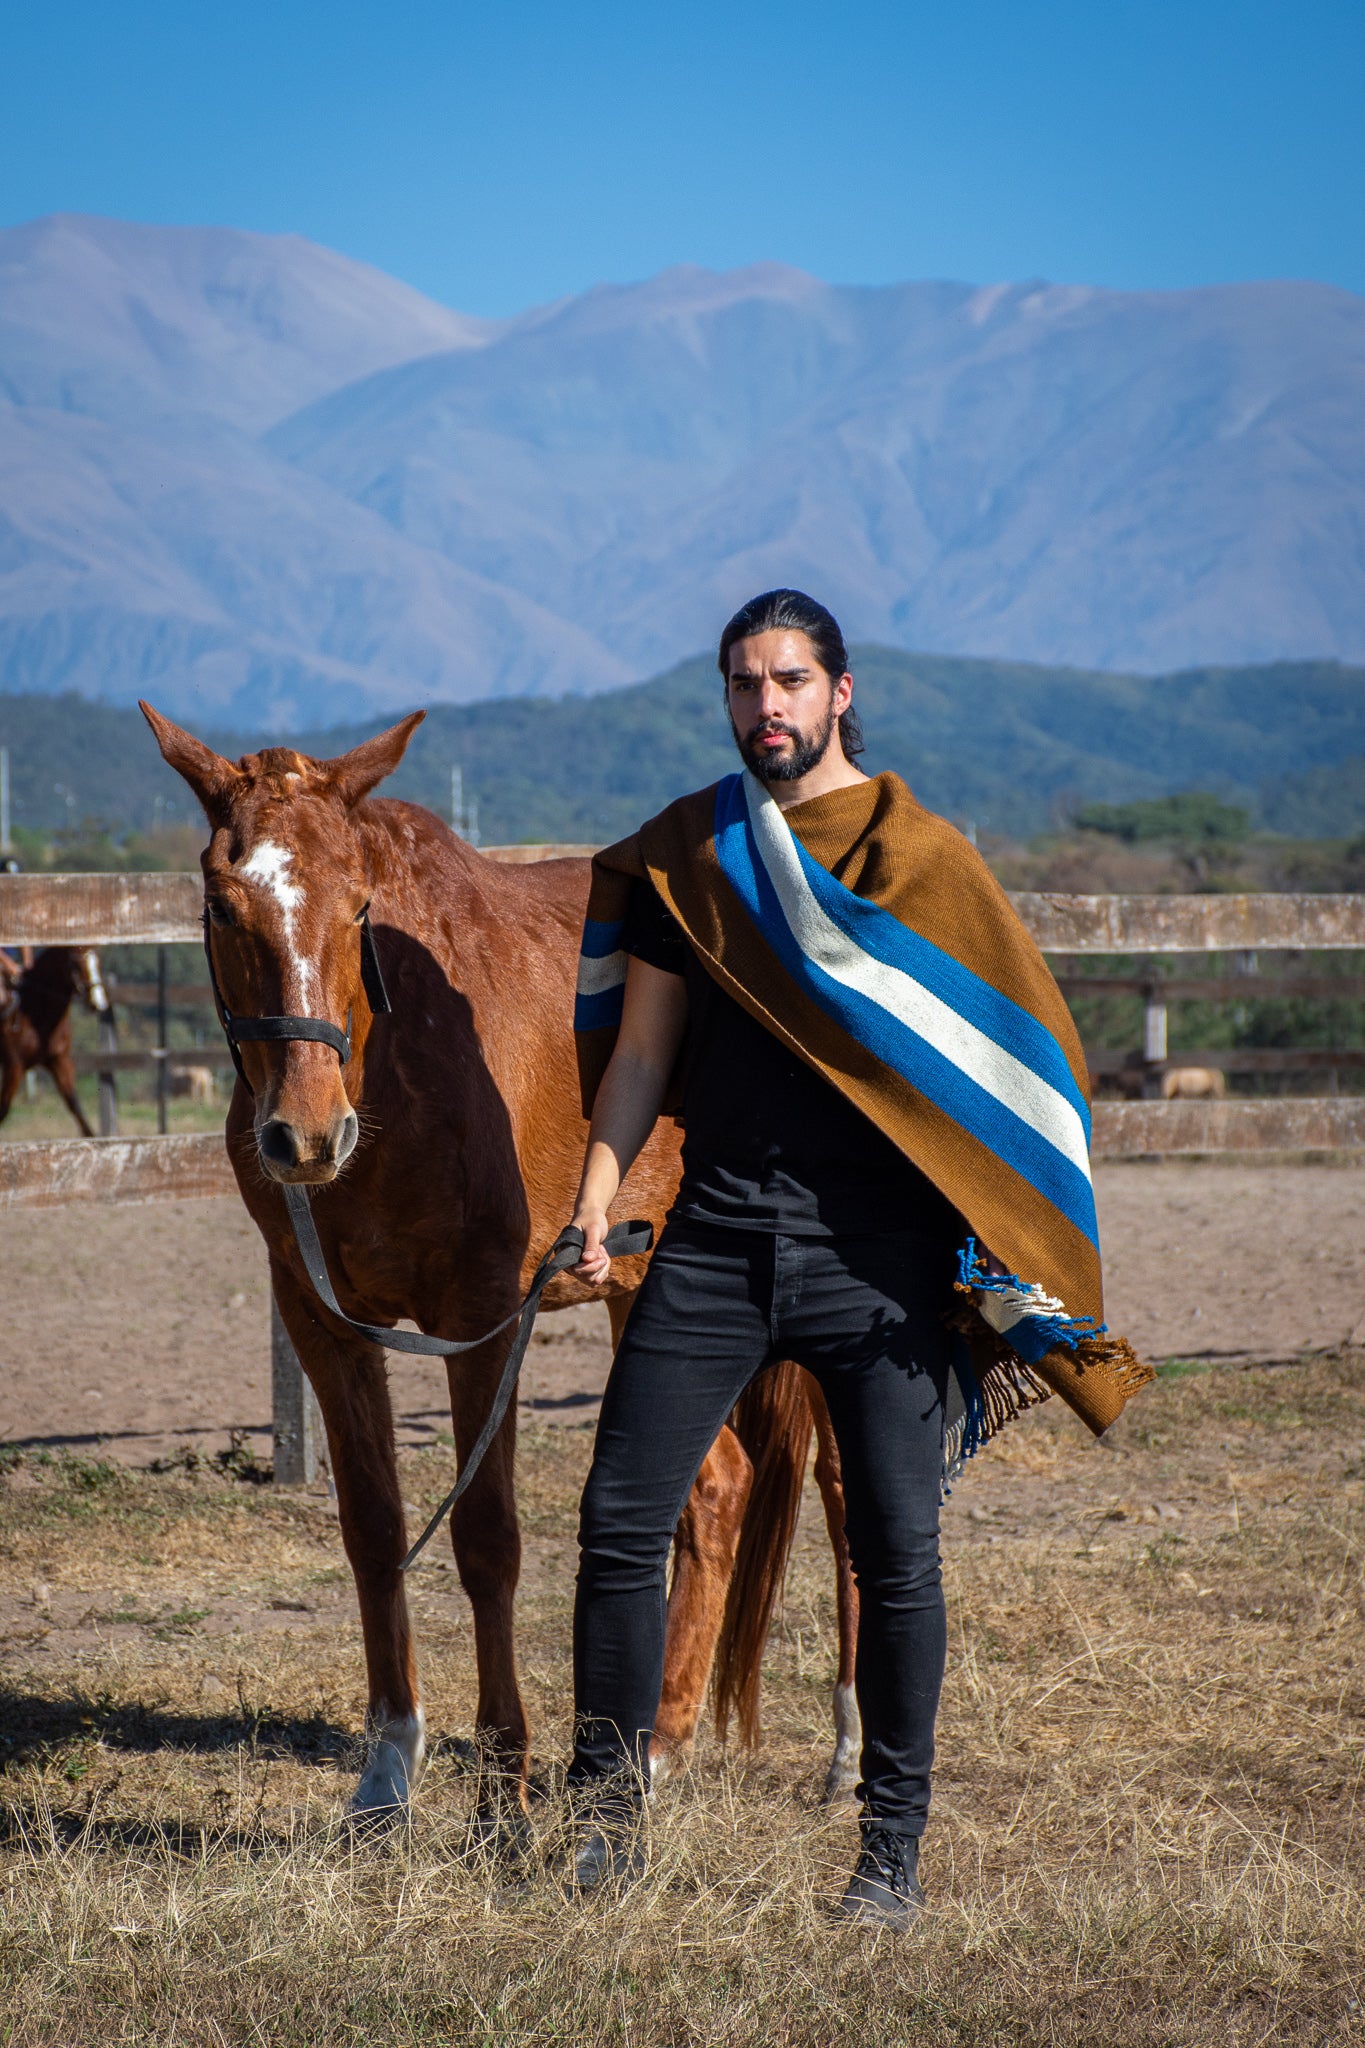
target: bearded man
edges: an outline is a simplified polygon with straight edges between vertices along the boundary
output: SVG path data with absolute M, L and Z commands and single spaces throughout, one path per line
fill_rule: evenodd
M 672 1532 L 705 1454 L 750 1378 L 776 1360 L 794 1359 L 818 1379 L 841 1451 L 849 1544 L 862 1606 L 855 1685 L 863 1724 L 861 1853 L 838 1910 L 846 1918 L 906 1928 L 924 1902 L 918 1871 L 947 1638 L 938 1546 L 944 1472 L 1020 1409 L 1058 1389 L 1098 1431 L 1150 1373 L 1102 1329 L 1084 1058 L 1063 999 L 1030 938 L 975 850 L 892 774 L 864 776 L 845 644 L 831 613 L 802 593 L 781 589 L 753 599 L 724 628 L 718 660 L 743 771 L 675 805 L 595 862 L 575 1020 L 590 1133 L 574 1221 L 585 1235 L 581 1276 L 602 1281 L 609 1207 L 659 1113 L 676 1104 L 685 1129 L 681 1186 L 615 1356 L 582 1505 L 575 1627 L 576 1749 L 568 1778 L 587 1817 L 572 1872 L 581 1889 L 630 1878 L 643 1866 L 637 1826 L 663 1672 L 666 1567 Z

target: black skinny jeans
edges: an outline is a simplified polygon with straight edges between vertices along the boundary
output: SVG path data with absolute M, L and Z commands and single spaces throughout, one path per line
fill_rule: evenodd
M 862 1604 L 855 1685 L 863 1724 L 861 1799 L 866 1815 L 909 1835 L 923 1833 L 946 1643 L 938 1538 L 949 1336 L 941 1319 L 951 1300 L 953 1244 L 913 1232 L 820 1241 L 673 1221 L 665 1229 L 624 1332 L 603 1401 L 594 1458 L 582 1501 L 574 1644 L 577 1741 L 569 1783 L 610 1799 L 641 1773 L 663 1683 L 666 1573 L 672 1535 L 704 1456 L 746 1385 L 766 1364 L 791 1358 L 815 1374 L 827 1402 L 842 1461 L 847 1533 Z

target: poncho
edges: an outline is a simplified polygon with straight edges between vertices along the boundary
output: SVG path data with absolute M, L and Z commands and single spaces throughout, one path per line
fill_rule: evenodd
M 744 771 L 674 803 L 630 837 L 596 855 L 580 962 L 575 1027 L 586 1116 L 618 1031 L 627 965 L 621 943 L 631 881 L 648 875 L 716 984 L 865 1113 L 936 1185 L 964 1219 L 948 1448 L 958 1463 L 1012 1416 L 1054 1390 L 1099 1434 L 1153 1373 L 1103 1322 L 1101 1262 L 1089 1157 L 1088 1072 L 1070 1012 L 1037 947 L 977 851 L 949 824 L 920 805 L 897 775 L 885 773 L 782 810 L 762 781 Z M 985 1273 L 979 1243 L 1008 1269 L 1004 1276 Z

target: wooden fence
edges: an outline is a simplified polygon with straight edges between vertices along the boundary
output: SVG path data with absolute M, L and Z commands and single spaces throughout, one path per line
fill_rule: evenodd
M 1029 892 L 1011 899 L 1041 948 L 1053 956 L 1249 954 L 1270 951 L 1365 949 L 1365 895 L 1089 896 Z M 220 1133 L 0 1144 L 0 1210 L 90 1201 L 136 1203 L 226 1195 L 236 1191 Z M 1365 1097 L 1332 1096 L 1205 1102 L 1096 1102 L 1093 1153 L 1100 1158 L 1233 1152 L 1365 1149 Z M 0 945 L 200 945 L 201 881 L 197 874 L 0 876 Z M 1188 995 L 1359 994 L 1359 985 L 1348 978 L 1243 975 L 1223 980 L 1074 975 L 1063 958 L 1055 963 L 1068 994 L 1136 991 L 1145 995 L 1145 1057 L 1154 1064 L 1165 1058 L 1165 1003 Z M 319 1434 L 316 1414 L 278 1313 L 271 1313 L 276 1478 L 285 1483 L 313 1477 Z M 579 847 L 488 848 L 492 858 L 518 862 L 591 852 Z M 1264 1053 L 1184 1055 L 1188 1062 L 1265 1072 Z M 1299 1057 L 1306 1068 L 1361 1064 L 1361 1053 L 1326 1049 Z M 146 1062 L 149 1055 L 90 1054 L 88 1064 L 103 1073 Z M 175 1065 L 216 1064 L 222 1055 L 217 1047 L 169 1056 Z

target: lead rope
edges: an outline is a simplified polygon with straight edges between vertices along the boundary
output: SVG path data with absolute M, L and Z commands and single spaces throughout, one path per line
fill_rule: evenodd
M 390 1350 L 424 1356 L 450 1357 L 478 1349 L 514 1322 L 518 1323 L 486 1421 L 455 1482 L 399 1568 L 407 1573 L 460 1497 L 470 1485 L 504 1417 L 524 1359 L 542 1295 L 550 1280 L 580 1261 L 585 1243 L 583 1231 L 572 1225 L 566 1227 L 542 1259 L 520 1304 L 488 1331 L 473 1340 L 452 1340 L 362 1322 L 347 1316 L 338 1303 L 323 1254 L 306 1188 L 298 1183 L 283 1186 L 288 1215 L 306 1272 L 323 1304 L 350 1329 Z M 651 1249 L 653 1226 L 645 1220 L 615 1224 L 602 1244 L 610 1257 L 638 1255 Z

